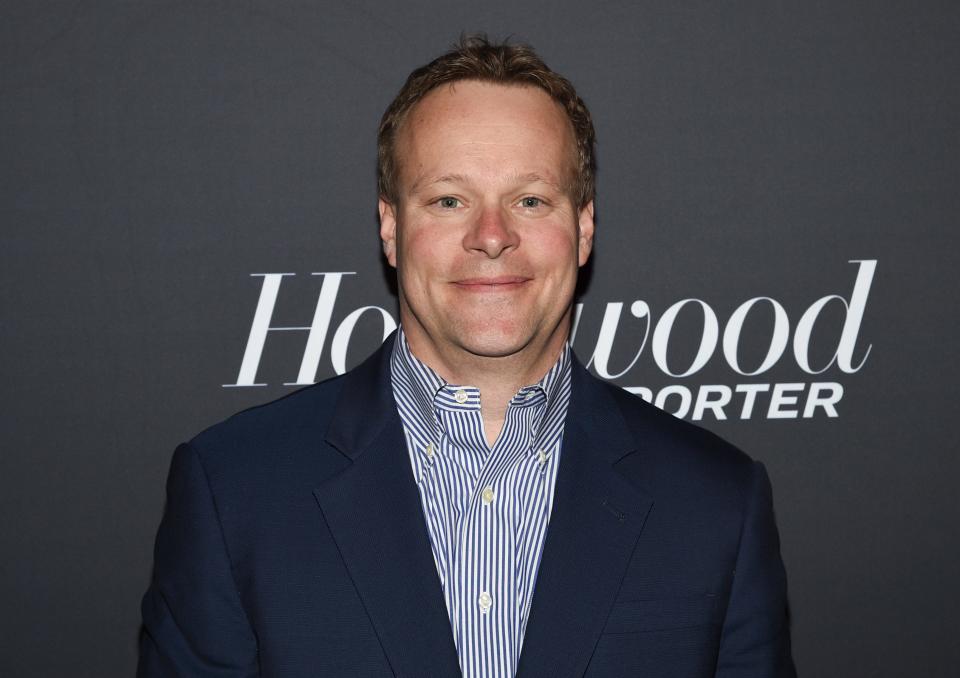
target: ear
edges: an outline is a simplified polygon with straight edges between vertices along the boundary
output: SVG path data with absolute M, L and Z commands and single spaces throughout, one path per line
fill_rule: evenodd
M 578 218 L 578 265 L 582 267 L 588 260 L 592 249 L 595 225 L 594 220 L 594 202 L 592 200 L 580 210 Z
M 380 197 L 378 201 L 378 207 L 380 222 L 380 235 L 384 254 L 388 262 L 392 267 L 396 268 L 396 227 L 397 221 L 395 208 L 393 204 Z

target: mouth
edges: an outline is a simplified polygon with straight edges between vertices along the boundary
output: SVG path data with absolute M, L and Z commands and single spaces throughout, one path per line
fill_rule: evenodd
M 505 292 L 519 289 L 532 278 L 521 276 L 496 276 L 494 277 L 484 277 L 470 278 L 453 281 L 455 286 L 466 291 L 483 292 Z

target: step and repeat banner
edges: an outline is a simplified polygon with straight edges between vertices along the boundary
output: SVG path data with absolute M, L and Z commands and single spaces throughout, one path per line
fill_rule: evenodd
M 0 481 L 1 674 L 12 676 L 122 676 L 134 673 L 140 599 L 147 584 L 173 447 L 231 414 L 351 369 L 371 353 L 398 323 L 396 283 L 380 252 L 376 214 L 375 137 L 380 116 L 410 70 L 444 51 L 465 31 L 531 43 L 552 67 L 571 79 L 592 111 L 598 135 L 597 232 L 594 258 L 582 272 L 571 343 L 588 369 L 685 420 L 710 429 L 764 462 L 770 473 L 789 584 L 795 658 L 800 675 L 837 678 L 953 675 L 960 656 L 951 623 L 960 600 L 958 531 L 957 336 L 960 146 L 960 9 L 949 3 L 491 2 L 459 6 L 438 0 L 357 2 L 4 2 L 0 11 L 0 282 L 2 355 Z

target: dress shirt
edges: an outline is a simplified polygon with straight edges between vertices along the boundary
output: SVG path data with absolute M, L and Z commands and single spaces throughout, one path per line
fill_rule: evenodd
M 404 430 L 412 470 L 419 492 L 426 524 L 464 678 L 513 678 L 516 671 L 552 505 L 565 419 L 570 396 L 570 347 L 566 343 L 556 363 L 538 383 L 521 388 L 508 403 L 503 428 L 492 447 L 487 444 L 481 413 L 481 393 L 476 386 L 449 384 L 413 355 L 400 328 L 391 362 L 392 388 Z

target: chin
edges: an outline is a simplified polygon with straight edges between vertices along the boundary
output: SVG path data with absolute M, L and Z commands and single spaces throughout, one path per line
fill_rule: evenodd
M 475 332 L 471 332 L 462 338 L 461 345 L 464 349 L 473 354 L 484 357 L 504 357 L 512 355 L 520 351 L 529 344 L 532 338 L 528 333 L 508 333 L 496 331 L 486 331 L 480 330 Z

